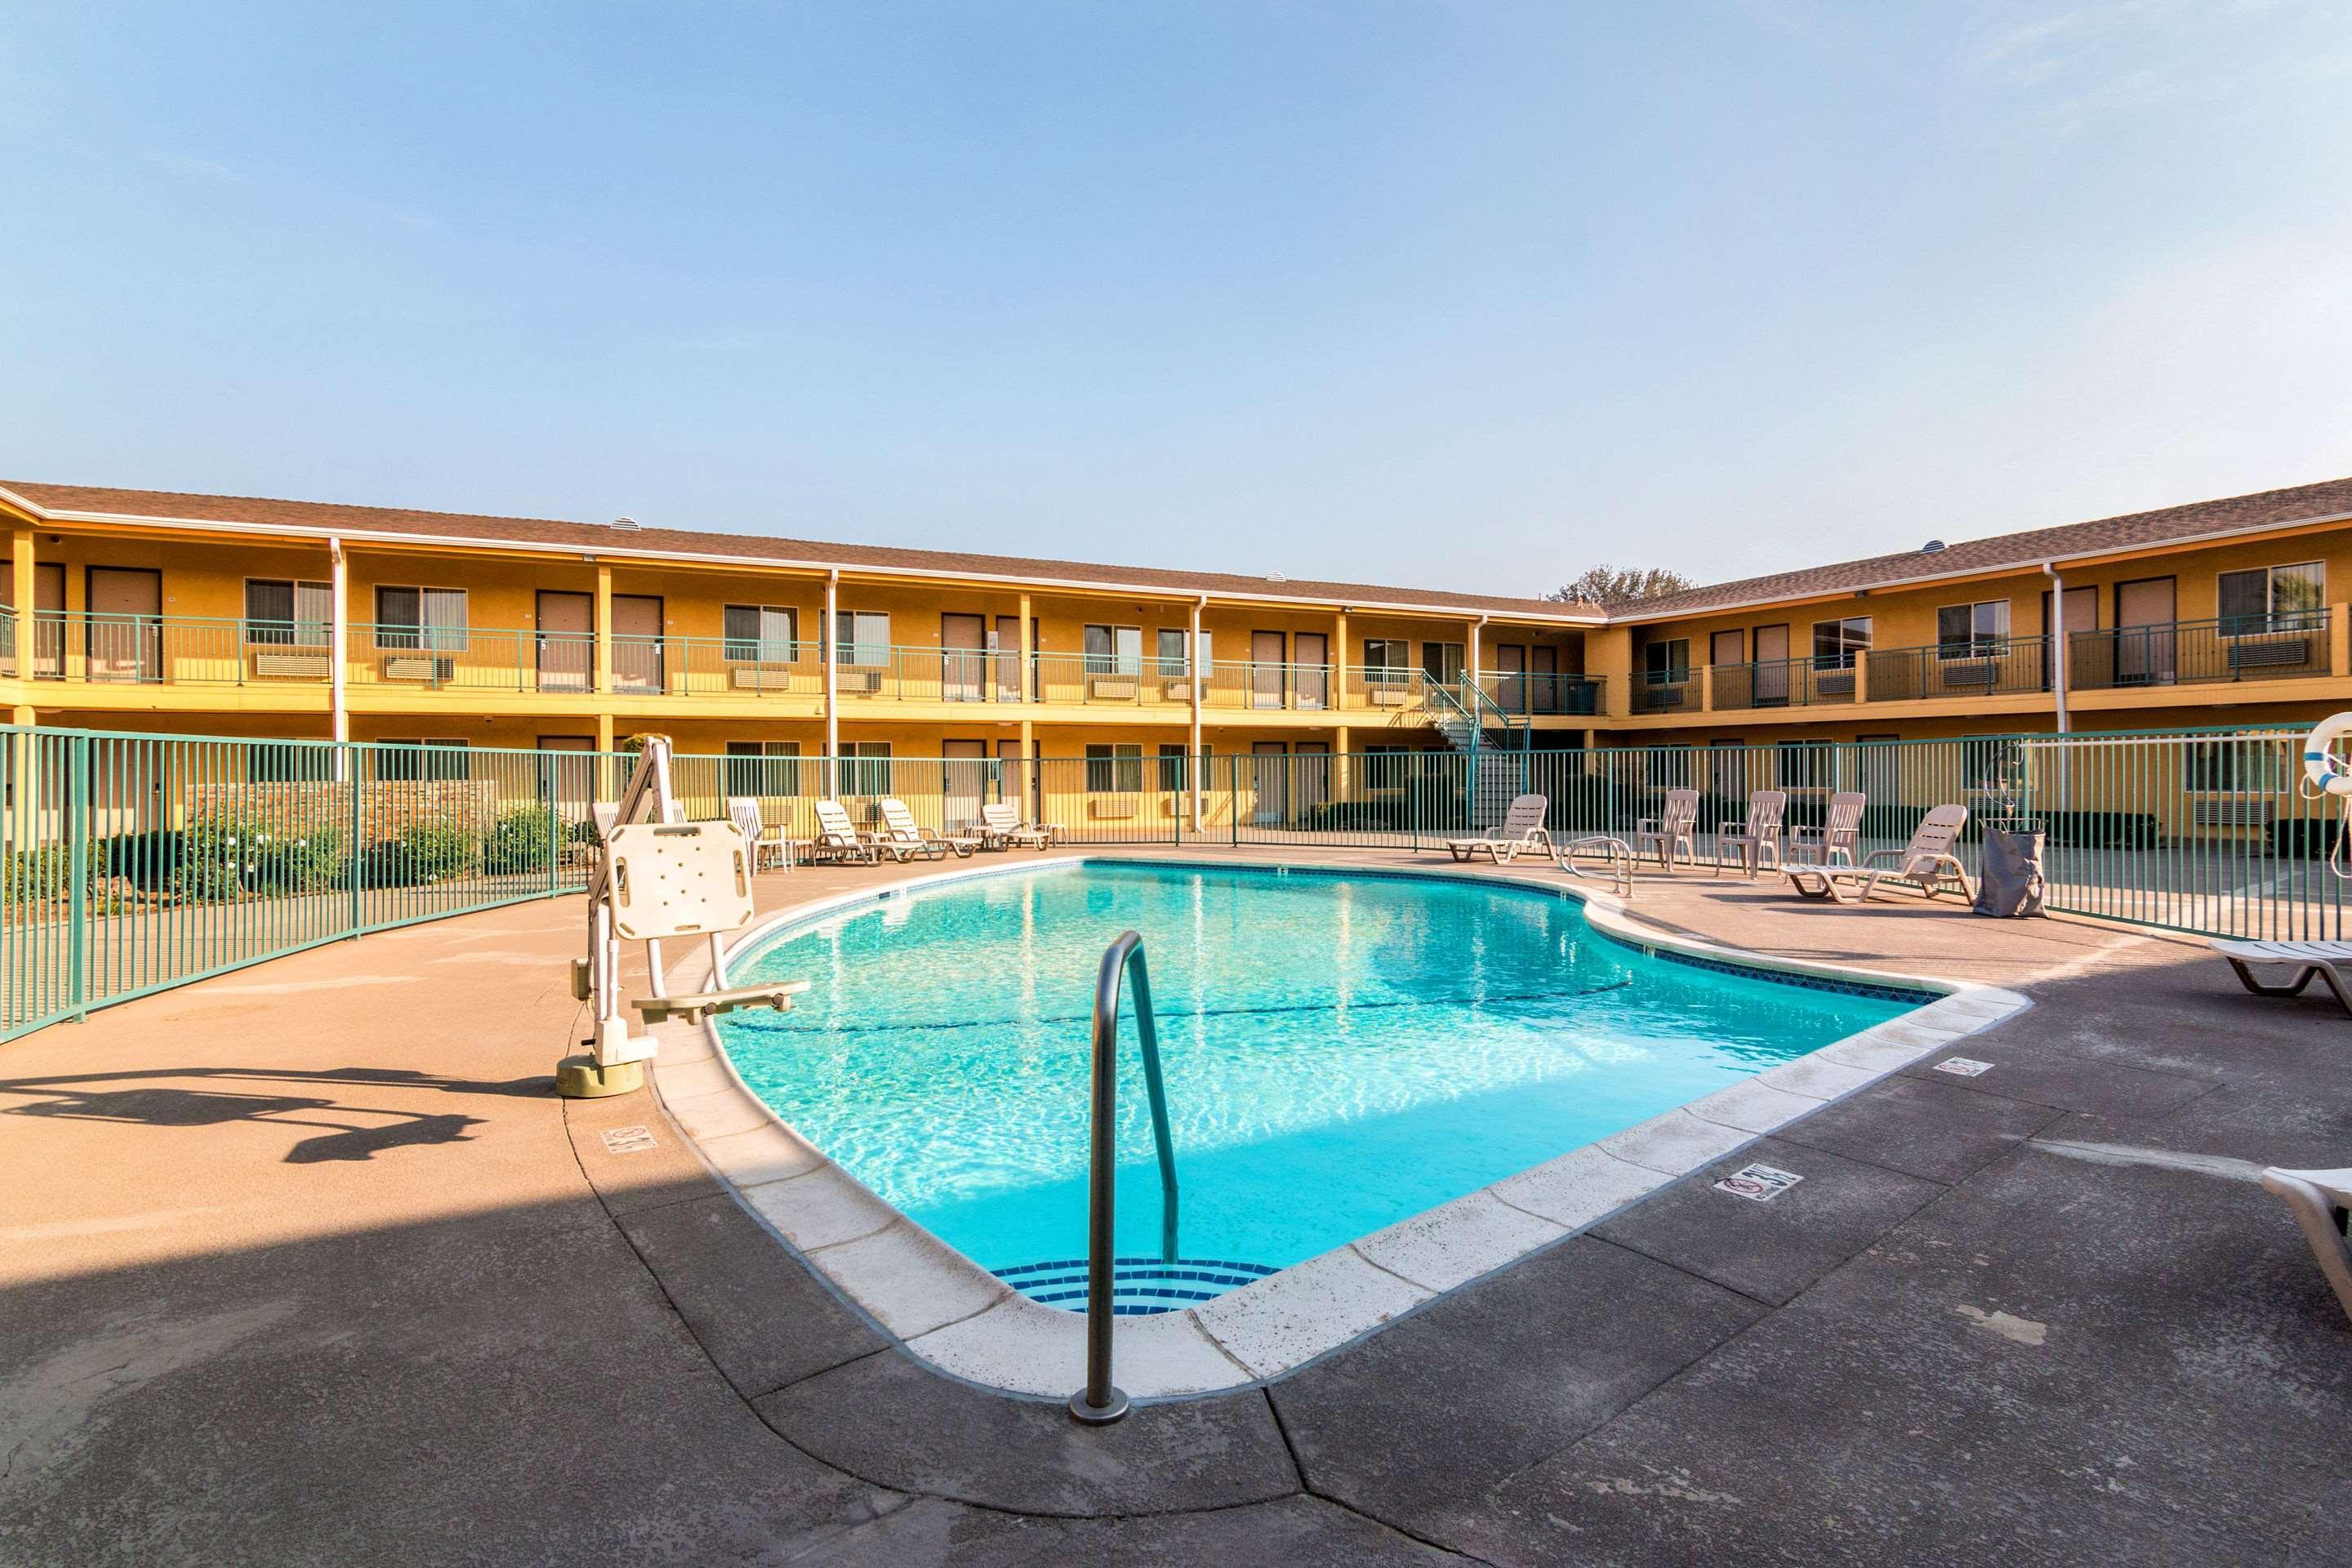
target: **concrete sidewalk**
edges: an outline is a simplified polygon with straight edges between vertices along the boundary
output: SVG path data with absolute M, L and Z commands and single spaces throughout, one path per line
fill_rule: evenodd
M 2352 1454 L 2352 1338 L 2284 1212 L 2236 1163 L 2341 1164 L 2352 1149 L 2351 1028 L 2322 1004 L 2252 999 L 2196 947 L 2080 923 L 1995 924 L 1911 901 L 1858 910 L 1798 904 L 1764 881 L 1645 879 L 1636 913 L 1749 947 L 2022 988 L 2037 1007 L 1969 1047 L 1996 1068 L 1972 1080 L 1916 1068 L 1781 1131 L 1766 1157 L 1808 1175 L 1795 1203 L 1716 1202 L 1706 1172 L 1264 1389 L 1143 1411 L 1108 1434 L 934 1376 L 893 1349 L 719 1191 L 646 1097 L 565 1107 L 547 1089 L 551 1062 L 581 1027 L 563 964 L 580 944 L 578 900 L 532 903 L 320 950 L 115 1009 L 0 1048 L 0 1560 L 63 1563 L 953 1562 L 1494 1562 L 2320 1563 L 2339 1560 L 2323 1509 Z M 762 879 L 764 906 L 911 873 L 855 868 Z

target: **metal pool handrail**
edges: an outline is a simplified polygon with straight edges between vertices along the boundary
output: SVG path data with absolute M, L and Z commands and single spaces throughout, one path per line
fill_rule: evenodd
M 1129 1397 L 1112 1384 L 1118 1018 L 1121 977 L 1131 963 L 1139 1037 L 1159 1164 L 1163 1201 L 1161 1252 L 1164 1263 L 1177 1260 L 1178 1190 L 1146 960 L 1139 933 L 1129 929 L 1109 944 L 1099 967 L 1093 1017 L 1090 1131 L 1087 1384 L 1069 1400 L 1070 1414 L 1082 1424 L 1103 1425 L 1121 1419 L 1130 1406 Z

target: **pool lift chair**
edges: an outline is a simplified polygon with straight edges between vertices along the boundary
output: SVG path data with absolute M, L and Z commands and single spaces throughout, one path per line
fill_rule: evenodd
M 690 1024 L 747 1006 L 789 1011 L 792 997 L 809 988 L 805 980 L 728 988 L 721 937 L 751 922 L 755 911 L 752 887 L 753 846 L 733 821 L 688 822 L 669 786 L 669 744 L 657 739 L 649 741 L 626 785 L 590 879 L 588 956 L 572 961 L 573 995 L 592 1004 L 593 1032 L 584 1052 L 564 1058 L 557 1068 L 557 1091 L 567 1098 L 599 1098 L 628 1092 L 643 1087 L 643 1064 L 658 1051 L 652 1026 L 673 1020 Z M 665 990 L 662 941 L 706 936 L 712 962 L 709 990 L 672 997 Z M 640 1016 L 647 1032 L 632 1034 L 621 994 L 621 942 L 645 942 L 652 995 L 625 1003 Z

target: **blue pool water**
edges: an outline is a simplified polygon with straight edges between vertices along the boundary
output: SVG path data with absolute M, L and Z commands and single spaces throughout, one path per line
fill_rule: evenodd
M 1903 1012 L 1921 999 L 1821 989 L 1648 955 L 1592 931 L 1574 900 L 1458 879 L 1092 863 L 987 877 L 891 897 L 782 933 L 738 967 L 736 978 L 813 981 L 791 1014 L 734 1014 L 721 1025 L 727 1050 L 748 1084 L 789 1123 L 891 1204 L 986 1268 L 1008 1271 L 1084 1258 L 1090 994 L 1104 947 L 1129 927 L 1145 936 L 1181 1183 L 1181 1254 L 1246 1268 L 1199 1270 L 1170 1305 L 1320 1253 Z M 1157 1256 L 1161 1202 L 1131 1022 L 1123 1026 L 1118 1247 L 1122 1254 Z M 1041 1299 L 1075 1298 L 1064 1268 L 1014 1276 Z

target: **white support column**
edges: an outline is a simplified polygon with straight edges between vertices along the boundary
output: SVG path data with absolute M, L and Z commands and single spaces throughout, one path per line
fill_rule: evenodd
M 329 538 L 331 563 L 331 606 L 330 644 L 332 738 L 340 743 L 350 740 L 348 700 L 348 560 L 340 537 Z
M 1487 624 L 1487 617 L 1483 616 L 1469 624 L 1467 637 L 1465 677 L 1473 688 L 1477 687 L 1481 669 L 1482 628 Z
M 824 643 L 821 650 L 825 674 L 824 707 L 825 721 L 825 752 L 828 759 L 837 758 L 840 750 L 837 679 L 839 647 L 837 629 L 839 573 L 836 569 L 828 572 L 823 622 Z M 829 797 L 834 792 L 834 782 L 826 779 L 823 785 L 824 794 Z
M 1187 648 L 1187 664 L 1190 706 L 1190 760 L 1186 767 L 1191 784 L 1191 815 L 1192 830 L 1197 834 L 1202 830 L 1203 804 L 1202 746 L 1202 684 L 1206 677 L 1200 657 L 1202 611 L 1208 601 L 1203 595 L 1192 605 Z

